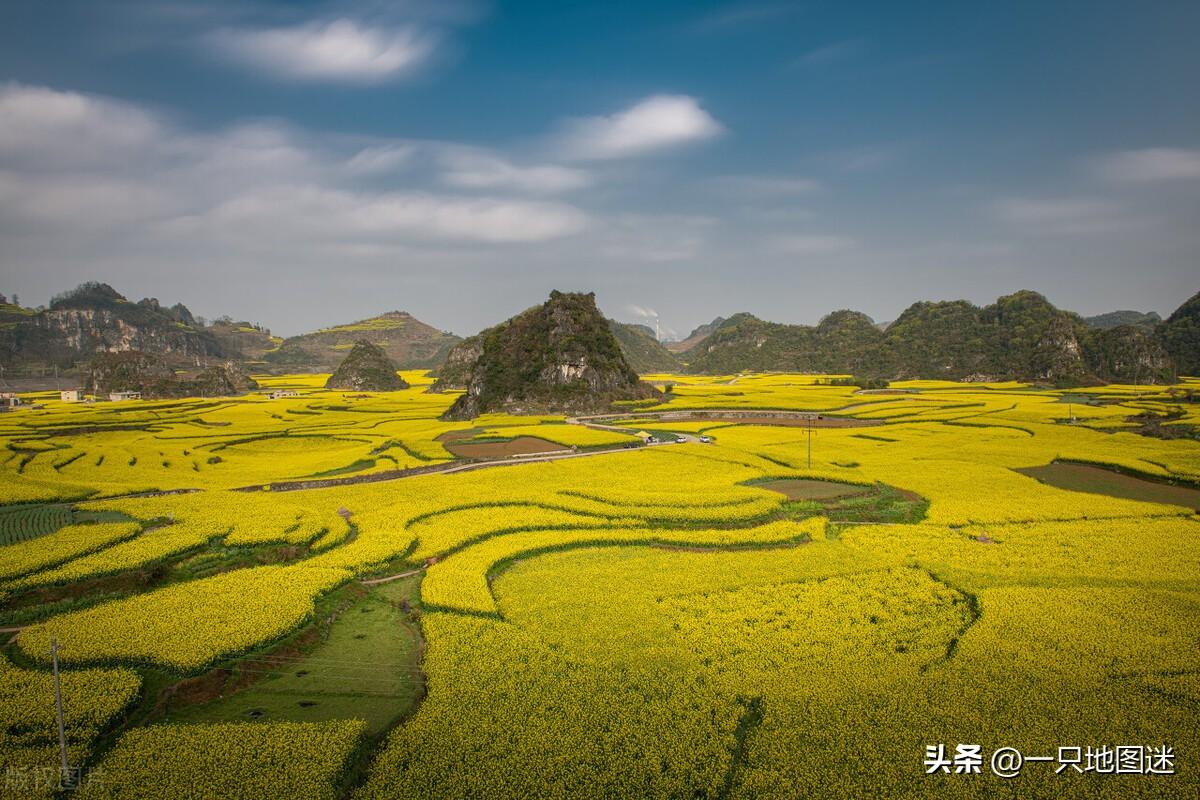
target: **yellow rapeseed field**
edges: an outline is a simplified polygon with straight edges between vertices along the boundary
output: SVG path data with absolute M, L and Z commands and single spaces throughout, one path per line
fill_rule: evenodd
M 491 414 L 468 423 L 439 420 L 456 394 L 427 394 L 430 376 L 413 371 L 406 391 L 376 394 L 325 391 L 324 376 L 264 377 L 262 387 L 295 389 L 298 396 L 82 405 L 49 400 L 0 420 L 0 627 L 21 628 L 0 664 L 0 767 L 53 768 L 58 761 L 47 658 L 50 637 L 61 643 L 70 759 L 104 774 L 82 797 L 332 797 L 345 790 L 346 764 L 363 764 L 354 797 L 768 798 L 813 797 L 1194 797 L 1200 790 L 1200 726 L 1200 500 L 1200 441 L 1142 435 L 1135 414 L 1170 414 L 1169 426 L 1195 425 L 1200 416 L 1172 387 L 1112 386 L 1062 391 L 1027 385 L 909 381 L 864 394 L 816 375 L 647 376 L 674 386 L 670 400 L 598 430 L 555 418 Z M 160 691 L 186 678 L 263 663 L 284 638 L 303 629 L 319 639 L 344 621 L 339 598 L 373 591 L 361 581 L 402 575 L 419 583 L 398 603 L 424 638 L 403 678 L 422 701 L 379 742 L 366 744 L 351 711 L 341 721 L 134 725 L 116 733 L 143 685 Z M 1175 775 L 1084 774 L 1032 760 L 1017 779 L 924 773 L 926 746 L 970 744 L 1057 756 L 1059 747 L 1173 746 Z M 459 469 L 445 443 L 535 436 L 576 451 L 568 458 Z M 699 410 L 819 412 L 815 428 L 722 418 L 661 418 L 660 411 Z M 624 429 L 706 435 L 713 441 L 636 446 Z M 323 663 L 345 681 L 370 665 L 326 656 Z M 1055 477 L 1055 462 L 1086 471 Z

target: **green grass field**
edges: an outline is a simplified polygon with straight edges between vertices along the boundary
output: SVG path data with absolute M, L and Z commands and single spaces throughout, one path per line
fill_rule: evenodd
M 232 666 L 226 686 L 235 686 L 240 680 L 253 681 L 248 687 L 189 704 L 173 703 L 166 712 L 170 722 L 207 722 L 270 721 L 315 722 L 353 718 L 366 720 L 368 735 L 380 734 L 413 709 L 425 690 L 419 667 L 422 642 L 413 612 L 419 605 L 418 581 L 416 576 L 370 587 L 336 611 L 332 618 L 314 622 L 317 641 L 298 653 L 270 653 L 245 657 Z

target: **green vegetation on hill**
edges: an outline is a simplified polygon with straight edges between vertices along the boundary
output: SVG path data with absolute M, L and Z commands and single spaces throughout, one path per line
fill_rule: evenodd
M 1084 318 L 1084 322 L 1092 329 L 1106 329 L 1129 325 L 1152 329 L 1163 320 L 1157 312 L 1141 312 L 1130 310 L 1118 310 Z
M 282 344 L 283 339 L 271 335 L 270 331 L 258 325 L 245 321 L 234 321 L 228 318 L 223 318 L 213 322 L 207 329 L 218 341 L 228 357 L 246 361 L 259 361 L 269 352 L 276 350 Z
M 737 314 L 724 321 L 720 327 L 689 352 L 689 372 L 723 374 L 746 371 L 872 372 L 877 368 L 878 351 L 883 335 L 866 315 L 850 311 L 838 311 L 825 317 L 817 326 L 789 325 L 765 321 L 746 313 Z
M 275 367 L 291 367 L 331 368 L 338 364 L 347 350 L 359 341 L 367 341 L 381 348 L 398 367 L 403 369 L 432 368 L 442 363 L 450 349 L 462 339 L 439 330 L 420 321 L 406 312 L 392 311 L 378 316 L 343 325 L 335 326 L 286 339 L 275 349 L 265 353 L 264 360 Z
M 1091 328 L 1076 314 L 1058 309 L 1039 293 L 1025 290 L 1003 297 L 982 309 L 966 301 L 919 302 L 909 307 L 882 332 L 866 315 L 848 311 L 833 312 L 815 326 L 774 324 L 743 313 L 728 319 L 687 354 L 689 372 L 723 374 L 745 371 L 847 372 L 890 379 L 1009 380 L 1080 383 L 1095 380 L 1122 382 L 1162 382 L 1173 378 L 1177 364 L 1181 373 L 1200 369 L 1200 356 L 1188 357 L 1200 351 L 1200 301 L 1190 313 L 1184 306 L 1155 332 L 1128 325 L 1105 329 Z
M 609 319 L 608 324 L 630 366 L 639 374 L 679 371 L 682 367 L 682 362 L 655 339 L 653 331 L 649 328 L 642 325 L 623 323 Z
M 393 391 L 409 388 L 409 384 L 399 377 L 395 363 L 389 358 L 382 348 L 366 340 L 358 340 L 353 347 L 327 381 L 326 388 L 359 391 Z
M 696 346 L 726 322 L 725 318 L 719 316 L 710 322 L 696 327 L 687 338 L 681 341 L 664 343 L 664 347 L 673 353 L 680 354 L 686 353 Z
M 979 309 L 965 300 L 938 302 L 918 302 L 906 309 L 887 329 L 884 335 L 887 362 L 895 366 L 894 377 L 964 377 L 988 370 L 986 334 L 979 318 Z
M 1176 368 L 1181 375 L 1200 376 L 1200 291 L 1177 309 L 1157 331 L 1163 346 L 1174 362 Z
M 594 294 L 553 292 L 548 301 L 485 331 L 450 356 L 449 362 L 467 368 L 466 391 L 445 414 L 447 419 L 469 419 L 490 411 L 577 413 L 606 410 L 614 401 L 651 398 L 658 394 L 654 388 L 640 381 L 628 362 L 609 325 L 596 307 Z M 433 390 L 447 388 L 444 379 Z

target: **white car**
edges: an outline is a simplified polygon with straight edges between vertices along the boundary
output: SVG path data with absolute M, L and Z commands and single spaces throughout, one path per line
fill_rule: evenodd
M 702 443 L 711 443 L 712 441 L 711 437 L 707 436 L 700 436 L 698 440 Z
M 676 443 L 686 443 L 687 439 L 686 438 L 682 436 L 678 436 L 675 440 Z

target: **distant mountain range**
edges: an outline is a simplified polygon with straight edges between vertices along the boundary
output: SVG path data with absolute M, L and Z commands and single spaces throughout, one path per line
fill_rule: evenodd
M 261 358 L 269 364 L 275 366 L 302 367 L 306 369 L 329 369 L 338 365 L 357 341 L 367 341 L 381 348 L 388 357 L 402 369 L 432 368 L 444 362 L 448 352 L 462 338 L 427 325 L 404 311 L 392 311 L 375 317 L 288 338 L 275 349 L 265 353 Z
M 151 353 L 178 367 L 198 367 L 214 361 L 238 361 L 271 371 L 331 371 L 343 360 L 357 341 L 364 340 L 378 346 L 402 369 L 431 368 L 443 363 L 449 350 L 462 339 L 423 323 L 404 311 L 394 311 L 359 321 L 284 339 L 253 323 L 222 318 L 209 324 L 193 316 L 184 304 L 165 307 L 151 297 L 134 303 L 105 283 L 88 283 L 54 298 L 47 308 L 35 310 L 14 305 L 0 294 L 0 364 L 10 369 L 55 368 L 66 370 L 85 367 L 97 353 L 132 351 Z
M 692 349 L 726 322 L 725 317 L 717 317 L 712 322 L 696 327 L 687 338 L 681 341 L 664 343 L 665 348 L 673 353 L 684 353 Z
M 819 372 L 844 372 L 890 379 L 917 378 L 961 380 L 1024 380 L 1054 382 L 1110 381 L 1143 383 L 1172 380 L 1177 372 L 1196 375 L 1200 335 L 1195 331 L 1200 317 L 1200 294 L 1183 305 L 1165 322 L 1152 313 L 1116 312 L 1087 319 L 1057 308 L 1038 293 L 1025 290 L 1000 298 L 990 306 L 978 307 L 966 301 L 917 302 L 882 329 L 867 315 L 846 310 L 830 313 L 815 326 L 775 324 L 742 312 L 715 324 L 708 335 L 694 336 L 691 348 L 677 352 L 692 373 L 727 374 L 745 370 Z
M 916 302 L 885 327 L 860 312 L 837 310 L 814 325 L 782 325 L 742 312 L 698 327 L 682 342 L 659 343 L 648 326 L 604 320 L 626 363 L 637 373 L 674 372 L 725 374 L 747 371 L 846 373 L 876 378 L 1013 379 L 1050 382 L 1114 381 L 1147 383 L 1172 379 L 1177 374 L 1200 375 L 1200 295 L 1193 296 L 1166 320 L 1151 312 L 1117 311 L 1086 318 L 1057 308 L 1037 292 L 1019 291 L 982 308 L 965 301 Z M 47 308 L 27 309 L 0 297 L 0 365 L 12 376 L 50 368 L 83 373 L 99 352 L 144 352 L 178 368 L 199 368 L 228 361 L 244 364 L 252 371 L 332 371 L 360 339 L 376 344 L 400 368 L 435 368 L 444 386 L 465 386 L 482 341 L 479 335 L 465 339 L 437 329 L 401 310 L 280 340 L 259 325 L 223 318 L 210 324 L 193 316 L 183 303 L 167 307 L 150 297 L 134 303 L 104 283 L 88 283 L 54 298 Z
M 1162 317 L 1157 312 L 1141 312 L 1130 310 L 1120 310 L 1089 317 L 1084 317 L 1084 322 L 1091 328 L 1103 330 L 1128 325 L 1149 328 L 1153 328 L 1162 322 Z

